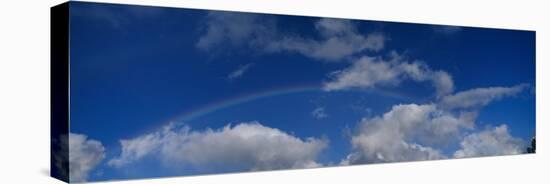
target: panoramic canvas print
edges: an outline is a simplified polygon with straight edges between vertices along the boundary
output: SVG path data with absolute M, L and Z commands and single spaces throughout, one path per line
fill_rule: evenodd
M 535 31 L 529 31 L 300 16 L 79 2 L 69 2 L 52 9 L 52 176 L 68 182 L 98 181 L 296 169 L 523 154 L 535 153 Z

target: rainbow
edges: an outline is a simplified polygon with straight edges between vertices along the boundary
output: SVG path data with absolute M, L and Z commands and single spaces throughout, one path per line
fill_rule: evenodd
M 227 99 L 206 104 L 193 110 L 182 113 L 171 119 L 171 122 L 181 122 L 190 121 L 200 117 L 214 112 L 223 109 L 235 106 L 241 104 L 264 98 L 289 94 L 308 92 L 321 92 L 322 88 L 320 84 L 303 84 L 299 85 L 295 85 L 276 88 L 271 88 L 267 89 L 244 94 L 233 97 Z
M 203 116 L 217 111 L 235 106 L 241 104 L 249 102 L 260 99 L 283 95 L 299 93 L 310 92 L 323 92 L 322 85 L 318 83 L 316 84 L 303 84 L 293 85 L 282 87 L 263 89 L 265 90 L 255 91 L 239 95 L 219 101 L 215 101 L 182 113 L 172 117 L 167 122 L 184 124 L 188 122 Z M 368 92 L 399 99 L 411 99 L 412 97 L 406 95 L 398 92 L 372 88 L 372 89 L 367 90 Z

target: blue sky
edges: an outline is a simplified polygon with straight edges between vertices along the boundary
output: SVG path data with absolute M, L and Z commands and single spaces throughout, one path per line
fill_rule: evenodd
M 221 12 L 198 10 L 71 2 L 70 42 L 71 102 L 71 137 L 77 137 L 71 151 L 81 149 L 77 156 L 90 162 L 73 162 L 81 169 L 71 171 L 71 181 L 113 180 L 163 176 L 172 176 L 313 167 L 515 154 L 521 153 L 535 131 L 535 32 L 528 31 L 491 29 L 291 16 Z M 253 137 L 242 137 L 249 132 Z

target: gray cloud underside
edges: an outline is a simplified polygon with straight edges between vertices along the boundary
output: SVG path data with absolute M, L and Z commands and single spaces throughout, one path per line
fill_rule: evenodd
M 234 126 L 229 125 L 217 130 L 193 131 L 188 127 L 179 127 L 172 125 L 165 126 L 163 130 L 137 137 L 133 139 L 121 141 L 122 151 L 119 157 L 110 160 L 108 164 L 115 167 L 121 167 L 137 161 L 147 156 L 152 156 L 167 163 L 180 165 L 181 164 L 202 168 L 230 167 L 235 168 L 247 168 L 244 170 L 263 170 L 318 167 L 322 165 L 316 162 L 316 158 L 328 145 L 327 140 L 313 138 L 301 139 L 288 134 L 280 130 L 264 126 L 255 121 L 247 123 L 241 123 Z

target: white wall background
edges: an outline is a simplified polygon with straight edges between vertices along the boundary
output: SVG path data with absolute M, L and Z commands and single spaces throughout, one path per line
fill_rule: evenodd
M 543 0 L 503 1 L 487 1 L 465 0 L 450 2 L 431 0 L 400 1 L 392 0 L 362 1 L 343 0 L 319 1 L 295 0 L 234 0 L 226 1 L 204 0 L 99 0 L 103 2 L 107 2 L 244 11 L 363 19 L 472 26 L 537 30 L 537 144 L 538 150 L 536 155 L 509 156 L 439 161 L 416 162 L 284 171 L 171 178 L 148 180 L 137 180 L 117 183 L 244 183 L 353 183 L 471 183 L 547 183 L 550 171 L 549 127 L 550 113 L 550 66 L 548 62 L 550 58 L 550 34 L 548 6 Z M 48 176 L 49 170 L 49 7 L 64 2 L 60 0 L 42 0 L 28 1 L 1 1 L 0 22 L 0 183 L 63 183 Z

